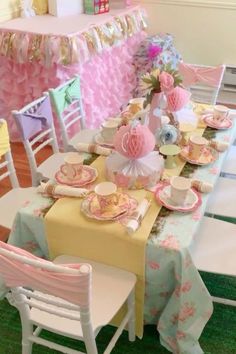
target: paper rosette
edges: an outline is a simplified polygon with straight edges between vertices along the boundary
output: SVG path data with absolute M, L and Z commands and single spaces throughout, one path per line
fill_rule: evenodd
M 107 179 L 115 183 L 120 187 L 132 189 L 136 189 L 149 188 L 154 186 L 159 181 L 164 168 L 164 159 L 157 151 L 153 151 L 144 157 L 137 159 L 130 159 L 123 156 L 116 152 L 107 157 L 105 165 L 106 169 L 106 175 Z

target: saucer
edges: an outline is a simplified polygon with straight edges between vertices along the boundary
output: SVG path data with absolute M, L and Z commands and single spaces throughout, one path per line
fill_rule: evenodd
M 191 212 L 198 208 L 201 204 L 201 197 L 199 193 L 194 189 L 192 188 L 188 191 L 186 199 L 183 205 L 178 205 L 171 200 L 171 188 L 170 184 L 163 183 L 160 187 L 157 188 L 155 192 L 155 196 L 158 202 L 159 203 L 163 206 L 170 210 L 184 212 Z
M 87 217 L 92 218 L 98 220 L 110 221 L 114 220 L 118 220 L 137 208 L 138 202 L 127 194 L 125 193 L 117 193 L 120 202 L 116 205 L 112 205 L 109 210 L 101 211 L 97 197 L 97 196 L 93 191 L 83 199 L 81 206 L 81 210 Z
M 204 115 L 202 119 L 206 125 L 212 128 L 218 129 L 221 130 L 230 129 L 232 127 L 233 123 L 229 118 L 225 118 L 223 122 L 215 122 L 213 119 L 213 114 L 211 113 Z
M 113 146 L 113 142 L 112 141 L 110 142 L 105 141 L 103 137 L 100 132 L 98 133 L 94 136 L 94 140 L 96 144 L 111 148 L 115 147 Z
M 199 159 L 193 159 L 189 157 L 189 145 L 183 147 L 180 153 L 180 156 L 186 161 L 192 164 L 199 165 L 207 165 L 212 163 L 216 160 L 218 159 L 219 155 L 217 151 L 211 147 L 209 146 L 204 147 L 203 152 L 198 158 Z
M 83 166 L 82 171 L 80 175 L 76 176 L 77 177 L 72 180 L 70 179 L 66 176 L 60 171 L 57 172 L 55 176 L 56 181 L 61 184 L 78 187 L 81 187 L 94 181 L 95 181 L 98 175 L 98 173 L 96 169 L 92 167 L 84 165 Z

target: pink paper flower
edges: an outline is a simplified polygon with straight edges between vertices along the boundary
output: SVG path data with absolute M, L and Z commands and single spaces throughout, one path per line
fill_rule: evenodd
M 152 44 L 150 44 L 148 48 L 148 57 L 150 60 L 154 60 L 156 57 L 157 56 L 162 52 L 162 48 L 159 46 Z
M 171 235 L 168 235 L 166 239 L 161 241 L 160 244 L 161 247 L 177 250 L 179 250 L 180 246 L 179 245 L 179 241 L 174 237 L 176 236 L 169 234 Z
M 156 270 L 160 269 L 160 267 L 159 263 L 158 263 L 154 261 L 148 261 L 148 264 L 151 269 Z
M 167 72 L 164 71 L 163 70 L 159 76 L 160 86 L 162 91 L 166 93 L 167 93 L 171 92 L 174 88 L 174 79 L 172 75 Z

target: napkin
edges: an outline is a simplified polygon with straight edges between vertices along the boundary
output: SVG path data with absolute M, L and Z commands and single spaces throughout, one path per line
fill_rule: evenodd
M 191 187 L 195 188 L 198 191 L 202 193 L 210 193 L 213 189 L 213 185 L 209 183 L 198 180 L 192 180 L 191 183 Z
M 99 155 L 102 155 L 107 156 L 111 154 L 112 151 L 113 150 L 105 147 L 103 147 L 97 144 L 89 144 L 83 143 L 79 143 L 74 147 L 80 152 L 82 152 L 95 153 Z
M 56 197 L 62 196 L 75 197 L 83 197 L 89 192 L 87 189 L 83 188 L 78 188 L 72 187 L 65 185 L 61 185 L 55 184 L 50 181 L 46 183 L 42 182 L 40 184 L 37 188 L 37 192 L 40 193 L 45 194 L 49 196 Z
M 151 203 L 148 199 L 144 198 L 139 204 L 136 210 L 131 216 L 126 226 L 126 231 L 130 234 L 134 233 L 139 227 L 141 224 L 141 222 L 148 210 Z
M 213 148 L 219 152 L 223 152 L 227 150 L 229 147 L 229 143 L 225 142 L 221 142 L 216 140 L 210 140 L 209 142 L 209 146 Z

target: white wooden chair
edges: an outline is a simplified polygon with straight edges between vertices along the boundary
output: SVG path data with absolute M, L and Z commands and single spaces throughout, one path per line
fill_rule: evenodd
M 9 229 L 11 229 L 15 216 L 17 212 L 23 205 L 25 201 L 29 201 L 33 199 L 36 194 L 36 189 L 32 187 L 26 188 L 20 188 L 16 174 L 12 157 L 11 151 L 9 150 L 3 155 L 2 160 L 0 157 L 0 182 L 5 178 L 9 177 L 12 187 L 10 191 L 0 197 L 0 225 Z M 0 119 L 0 124 L 4 122 L 4 120 Z
M 216 104 L 224 73 L 225 71 L 225 65 L 218 66 L 214 67 L 195 64 L 189 64 L 180 62 L 178 68 L 179 72 L 183 79 L 183 86 L 190 89 L 192 94 L 191 99 L 196 102 L 204 103 L 214 105 Z
M 65 154 L 59 152 L 54 126 L 50 100 L 48 95 L 45 95 L 35 100 L 18 111 L 14 110 L 12 113 L 21 134 L 21 138 L 24 145 L 29 162 L 33 186 L 37 186 L 42 178 L 54 179 L 55 174 L 63 163 Z M 37 165 L 37 163 L 35 155 L 47 145 L 52 147 L 53 154 L 42 163 Z
M 49 89 L 49 94 L 57 116 L 59 123 L 61 131 L 64 151 L 71 151 L 76 150 L 75 147 L 78 143 L 93 143 L 94 137 L 98 132 L 99 134 L 99 129 L 86 129 L 86 124 L 85 120 L 81 94 L 80 83 L 80 78 L 77 76 L 73 78 L 54 89 Z M 77 132 L 69 139 L 69 131 L 71 127 L 76 127 Z
M 232 145 L 229 150 L 226 157 L 222 167 L 221 175 L 225 176 L 226 177 L 235 177 L 236 179 L 236 146 L 234 145 Z
M 223 177 L 219 177 L 218 180 L 210 197 L 206 209 L 206 215 L 217 216 L 224 216 L 224 217 L 236 219 L 236 179 L 234 179 Z
M 22 327 L 22 354 L 32 354 L 32 344 L 36 343 L 64 353 L 73 354 L 82 354 L 81 351 L 71 349 L 63 345 L 60 345 L 40 337 L 40 331 L 44 329 L 65 336 L 84 341 L 87 354 L 98 354 L 95 338 L 102 327 L 108 324 L 126 301 L 127 309 L 119 327 L 105 350 L 103 354 L 109 354 L 115 345 L 124 328 L 128 324 L 129 338 L 130 342 L 135 340 L 135 314 L 134 289 L 136 282 L 136 276 L 128 272 L 102 264 L 79 258 L 62 256 L 57 258 L 54 263 L 40 259 L 20 249 L 0 242 L 0 274 L 6 286 L 11 282 L 11 291 L 7 296 L 10 303 L 19 309 Z M 35 331 L 32 326 L 36 326 Z
M 236 277 L 236 225 L 212 218 L 204 217 L 202 222 L 195 235 L 195 238 L 190 248 L 190 252 L 193 259 L 194 263 L 199 270 L 217 274 L 232 276 Z M 236 306 L 236 301 L 217 297 L 213 297 L 213 301 L 234 306 Z

